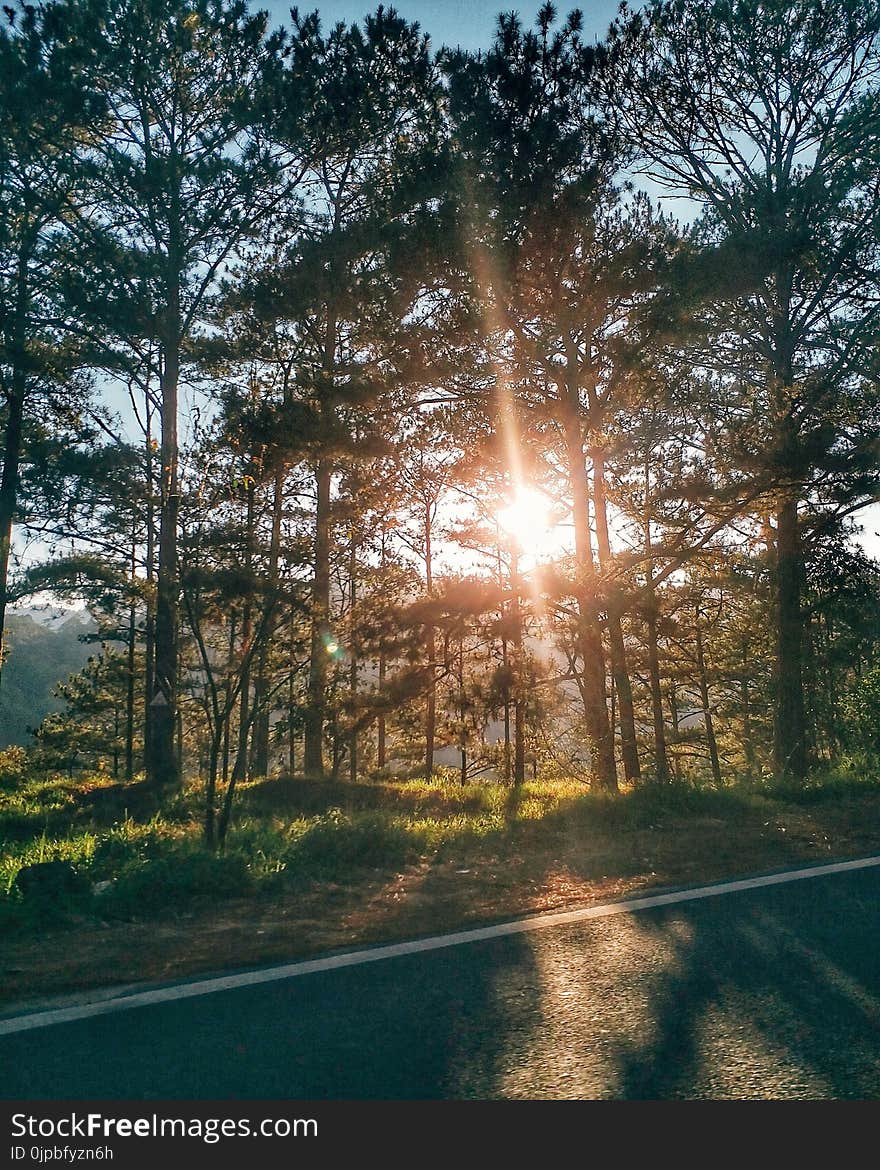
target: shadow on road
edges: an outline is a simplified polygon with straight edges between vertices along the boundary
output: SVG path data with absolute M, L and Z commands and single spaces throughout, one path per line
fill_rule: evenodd
M 415 1099 L 442 1098 L 871 1098 L 880 1096 L 880 905 L 877 870 L 861 870 L 379 961 L 251 988 L 222 992 L 0 1038 L 5 1098 Z
M 538 1054 L 549 1049 L 569 1077 L 554 1076 L 532 1058 L 512 1095 L 636 1098 L 873 1098 L 880 1095 L 880 963 L 876 947 L 877 913 L 869 892 L 876 889 L 876 875 L 865 873 L 796 883 L 605 920 L 570 931 L 567 941 L 529 934 L 537 968 L 555 973 L 555 981 L 544 982 L 542 1024 L 525 1047 Z M 492 1095 L 508 1095 L 512 1083 L 509 1076 Z

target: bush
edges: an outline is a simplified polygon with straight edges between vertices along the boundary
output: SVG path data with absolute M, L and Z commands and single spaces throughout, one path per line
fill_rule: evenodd
M 880 755 L 880 667 L 875 667 L 862 676 L 855 685 L 844 697 L 841 705 L 849 739 L 855 748 L 867 753 L 875 759 Z
M 12 789 L 27 783 L 30 778 L 29 762 L 25 748 L 17 745 L 12 745 L 0 751 L 0 788 Z
M 828 802 L 840 802 L 853 797 L 857 798 L 867 792 L 880 788 L 880 776 L 877 769 L 877 759 L 863 755 L 842 759 L 835 767 L 816 770 L 804 781 L 782 780 L 767 787 L 766 795 L 771 799 L 803 806 Z
M 88 873 L 96 842 L 95 835 L 88 833 L 71 834 L 62 838 L 49 838 L 44 834 L 24 845 L 19 845 L 13 848 L 4 847 L 0 857 L 0 893 L 16 897 L 15 885 L 18 872 L 24 867 L 56 861 L 70 862 L 79 872 Z
M 419 843 L 415 834 L 411 834 L 404 823 L 378 814 L 361 814 L 355 819 L 338 809 L 331 809 L 328 813 L 305 824 L 292 840 L 288 853 L 288 867 L 300 876 L 324 875 L 335 876 L 349 868 L 398 868 L 419 855 Z
M 53 860 L 46 862 L 36 862 L 20 868 L 15 879 L 15 886 L 25 899 L 51 901 L 56 899 L 82 895 L 89 888 L 86 876 L 70 862 L 61 860 Z
M 169 853 L 174 845 L 174 840 L 157 820 L 145 826 L 137 824 L 129 819 L 114 827 L 107 836 L 101 838 L 96 844 L 92 861 L 93 875 L 97 881 L 112 878 L 130 864 L 155 860 Z
M 112 888 L 102 896 L 101 906 L 109 914 L 125 917 L 146 915 L 171 906 L 181 906 L 200 896 L 219 898 L 246 894 L 252 891 L 253 880 L 245 859 L 237 854 L 218 856 L 200 851 L 174 853 L 150 859 L 133 858 L 122 867 Z

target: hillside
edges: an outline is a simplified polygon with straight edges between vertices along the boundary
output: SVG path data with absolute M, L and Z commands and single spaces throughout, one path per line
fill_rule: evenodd
M 15 744 L 26 745 L 32 741 L 30 730 L 38 726 L 47 713 L 60 705 L 52 693 L 57 684 L 82 668 L 96 647 L 80 640 L 82 635 L 95 629 L 91 618 L 80 612 L 60 613 L 38 614 L 38 621 L 30 613 L 8 614 L 7 621 L 8 655 L 3 668 L 0 689 L 0 748 Z

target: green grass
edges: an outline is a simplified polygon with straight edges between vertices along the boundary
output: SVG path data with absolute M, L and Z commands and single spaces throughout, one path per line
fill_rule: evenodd
M 271 781 L 242 786 L 238 812 L 221 855 L 211 855 L 201 846 L 200 791 L 194 787 L 148 818 L 118 817 L 121 799 L 105 778 L 70 780 L 55 778 L 28 781 L 0 794 L 0 919 L 8 928 L 34 926 L 34 910 L 18 892 L 15 879 L 22 866 L 53 860 L 68 860 L 90 883 L 111 882 L 111 887 L 85 902 L 79 897 L 59 897 L 52 909 L 52 920 L 86 912 L 102 917 L 145 917 L 168 908 L 181 908 L 195 899 L 250 895 L 287 886 L 347 880 L 364 871 L 393 872 L 424 858 L 510 836 L 518 823 L 537 821 L 585 794 L 581 784 L 527 784 L 513 809 L 509 791 L 497 785 L 460 785 L 441 780 L 338 786 Z M 106 789 L 111 801 L 96 801 Z M 326 804 L 338 798 L 347 806 Z
M 516 793 L 498 784 L 462 785 L 442 779 L 348 785 L 283 780 L 243 784 L 224 853 L 215 856 L 202 848 L 200 788 L 191 787 L 157 811 L 141 788 L 113 785 L 106 776 L 73 780 L 0 777 L 0 928 L 32 930 L 47 923 L 75 919 L 148 918 L 162 912 L 181 911 L 195 903 L 233 897 L 250 897 L 322 883 L 355 882 L 364 874 L 393 874 L 419 861 L 513 856 L 521 851 L 553 850 L 554 843 L 572 835 L 625 841 L 628 834 L 707 819 L 734 825 L 783 803 L 799 805 L 854 798 L 863 792 L 880 790 L 880 777 L 853 764 L 799 787 L 763 783 L 717 789 L 687 785 L 643 786 L 615 799 L 588 791 L 580 781 L 529 781 Z M 50 905 L 21 897 L 15 878 L 22 866 L 53 860 L 69 861 L 83 877 L 88 891 L 96 883 L 111 883 L 102 892 L 60 896 Z M 621 873 L 630 871 L 621 844 L 618 868 Z
M 762 789 L 770 799 L 802 806 L 859 798 L 868 792 L 880 792 L 880 773 L 875 762 L 856 757 L 843 759 L 835 768 L 815 771 L 803 784 L 789 781 L 770 781 Z

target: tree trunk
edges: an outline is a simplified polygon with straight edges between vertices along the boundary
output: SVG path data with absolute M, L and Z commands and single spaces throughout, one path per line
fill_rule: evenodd
M 250 685 L 250 664 L 252 659 L 253 609 L 250 592 L 245 595 L 243 603 L 240 641 L 242 661 L 240 682 L 238 740 L 236 756 L 229 785 L 228 784 L 220 826 L 219 840 L 222 844 L 227 819 L 226 802 L 231 803 L 231 794 L 237 784 L 247 776 L 249 734 L 251 724 Z M 247 490 L 245 569 L 248 589 L 252 582 L 255 503 L 255 485 L 250 479 Z
M 206 796 L 204 826 L 204 837 L 206 848 L 214 849 L 216 838 L 215 826 L 216 820 L 216 792 L 219 756 L 219 728 L 214 728 L 210 738 L 208 772 L 206 787 Z
M 289 618 L 289 644 L 290 672 L 288 682 L 288 772 L 292 778 L 295 771 L 295 759 L 297 722 L 295 717 L 296 707 L 296 673 L 293 666 L 295 656 L 296 634 L 296 621 L 295 610 L 291 604 Z
M 270 639 L 265 637 L 260 649 L 254 686 L 253 771 L 256 776 L 266 776 L 269 770 L 270 712 L 268 706 L 268 660 Z M 274 477 L 272 525 L 268 571 L 269 589 L 268 605 L 277 605 L 283 492 L 283 468 L 279 466 Z
M 23 442 L 23 425 L 27 378 L 27 323 L 29 299 L 28 278 L 29 252 L 22 252 L 18 259 L 14 314 L 10 350 L 11 375 L 7 406 L 7 413 L 3 468 L 0 478 L 0 678 L 5 648 L 5 621 L 8 596 L 8 573 L 17 500 L 18 480 Z
M 380 707 L 377 722 L 377 767 L 380 771 L 386 767 L 386 740 L 387 736 L 386 725 L 386 718 L 384 712 L 384 707 Z M 378 664 L 378 685 L 380 701 L 384 703 L 384 693 L 387 670 L 387 663 L 384 649 L 380 649 Z
M 230 822 L 235 792 L 239 782 L 245 778 L 247 767 L 247 744 L 250 721 L 246 698 L 241 697 L 238 752 L 232 773 L 226 786 L 217 827 L 217 845 L 222 850 L 224 846 L 227 833 Z M 246 677 L 241 687 L 243 695 L 249 687 L 249 681 Z M 246 622 L 242 620 L 242 632 L 243 644 L 245 639 Z
M 511 733 L 511 691 L 509 669 L 508 640 L 503 636 L 502 641 L 502 666 L 504 682 L 503 715 L 504 739 L 504 777 L 505 783 L 510 783 L 512 778 Z
M 815 622 L 808 616 L 802 624 L 802 675 L 804 699 L 804 715 L 805 751 L 807 760 L 817 760 L 820 754 L 824 728 L 817 702 L 818 698 L 817 687 L 818 671 L 815 648 Z
M 433 772 L 436 730 L 436 638 L 434 625 L 429 624 L 426 633 L 426 652 L 428 672 L 428 688 L 426 702 L 425 741 L 425 772 L 429 779 Z M 430 506 L 426 505 L 424 524 L 425 536 L 426 593 L 430 599 L 433 587 L 432 522 Z
M 338 781 L 340 765 L 342 756 L 342 739 L 340 735 L 338 715 L 335 710 L 329 723 L 331 743 L 331 779 L 334 783 Z
M 620 600 L 614 595 L 608 597 L 608 623 L 611 672 L 618 697 L 622 760 L 626 779 L 634 784 L 641 776 L 636 733 L 632 689 L 622 628 Z M 604 454 L 600 449 L 594 449 L 592 453 L 593 469 L 593 499 L 596 518 L 597 542 L 600 569 L 605 573 L 610 572 L 612 557 L 608 525 Z
M 562 407 L 569 479 L 572 495 L 576 559 L 579 576 L 576 599 L 578 608 L 578 648 L 582 662 L 581 691 L 587 731 L 591 741 L 592 771 L 598 788 L 611 792 L 618 792 L 613 735 L 607 711 L 605 662 L 601 634 L 595 612 L 595 570 L 589 520 L 589 488 L 580 415 L 575 355 L 569 354 L 566 381 L 560 388 L 563 396 Z
M 304 769 L 307 776 L 320 779 L 324 777 L 323 744 L 326 702 L 327 667 L 330 597 L 330 497 L 331 473 L 329 463 L 323 458 L 318 461 L 316 472 L 316 507 L 309 677 L 307 702 L 304 721 Z
M 114 725 L 113 748 L 113 757 L 112 772 L 114 780 L 118 780 L 119 770 L 119 707 L 118 703 L 114 703 Z
M 650 688 L 652 704 L 655 750 L 655 777 L 658 783 L 667 783 L 670 779 L 670 771 L 667 751 L 662 700 L 662 689 L 660 673 L 656 600 L 651 586 L 646 604 L 647 645 Z
M 503 710 L 503 779 L 506 785 L 512 782 L 511 730 L 511 688 L 509 668 L 508 642 L 505 630 L 505 604 L 502 600 L 499 618 L 501 633 L 501 666 Z M 502 594 L 505 586 L 505 574 L 503 564 L 501 536 L 499 523 L 496 519 L 496 561 L 498 589 Z
M 700 623 L 700 613 L 698 608 L 697 614 L 696 635 L 697 664 L 699 673 L 700 693 L 704 716 L 704 725 L 713 778 L 716 785 L 720 787 L 722 783 L 722 776 L 711 708 L 708 682 Z
M 145 391 L 145 443 L 146 513 L 145 517 L 146 539 L 145 574 L 147 588 L 146 592 L 144 645 L 145 653 L 144 676 L 144 770 L 148 769 L 151 756 L 153 717 L 152 699 L 155 693 L 155 600 L 152 589 L 155 576 L 155 547 L 156 541 L 154 495 L 154 482 L 152 436 L 152 411 L 149 396 Z
M 669 702 L 671 721 L 671 731 L 670 742 L 675 750 L 668 752 L 671 760 L 671 767 L 674 778 L 678 783 L 681 779 L 681 756 L 677 749 L 681 742 L 679 709 L 678 700 L 678 690 L 675 678 L 671 676 L 668 686 Z
M 513 549 L 511 564 L 511 580 L 514 623 L 513 642 L 514 708 L 513 784 L 520 787 L 525 781 L 525 760 L 524 739 L 525 709 L 526 697 L 524 691 L 523 678 L 522 617 L 519 592 L 520 588 L 517 551 Z
M 658 783 L 668 783 L 670 776 L 663 712 L 657 620 L 657 603 L 654 582 L 653 547 L 651 529 L 651 480 L 649 460 L 646 456 L 644 472 L 645 494 L 643 524 L 646 564 L 646 603 L 647 651 L 654 731 L 655 761 L 655 778 Z
M 2 664 L 5 651 L 5 621 L 8 592 L 8 569 L 11 552 L 12 534 L 17 502 L 18 475 L 22 448 L 22 438 L 25 382 L 24 377 L 17 378 L 13 375 L 14 386 L 8 400 L 7 421 L 3 469 L 0 481 L 0 676 L 2 676 Z
M 796 499 L 789 496 L 782 500 L 777 512 L 775 580 L 776 604 L 776 644 L 774 732 L 774 767 L 777 777 L 801 780 L 807 775 L 807 765 L 803 684 L 803 623 L 801 611 L 801 596 L 803 585 L 803 559 Z
M 459 712 L 460 720 L 459 740 L 460 754 L 460 786 L 467 786 L 467 768 L 468 764 L 467 753 L 467 738 L 465 724 L 465 718 L 466 714 L 464 702 L 464 641 L 463 636 L 459 644 L 458 665 L 458 680 L 460 700 Z
M 134 742 L 135 696 L 136 636 L 136 603 L 133 595 L 129 607 L 127 654 L 126 696 L 125 779 L 131 782 L 134 772 Z M 130 563 L 132 588 L 136 580 L 136 550 L 133 546 Z
M 385 686 L 387 671 L 387 659 L 384 647 L 380 642 L 378 662 L 378 688 L 380 704 L 377 720 L 377 769 L 381 771 L 386 766 L 386 719 L 384 709 Z M 383 579 L 386 566 L 386 526 L 383 521 L 381 532 L 381 552 L 380 567 L 382 571 Z
M 352 783 L 356 783 L 358 775 L 358 742 L 357 719 L 358 679 L 358 662 L 356 628 L 357 582 L 357 542 L 353 534 L 350 546 L 349 561 L 350 595 L 350 619 L 351 625 L 349 643 L 349 698 L 352 723 L 349 736 L 349 778 Z
M 748 672 L 749 666 L 746 647 L 743 646 L 743 672 L 740 678 L 740 698 L 742 709 L 742 735 L 745 759 L 746 778 L 753 779 L 756 773 L 756 766 L 755 749 L 752 730 Z
M 230 612 L 229 625 L 228 656 L 229 669 L 226 681 L 222 725 L 222 766 L 220 774 L 224 785 L 229 781 L 229 767 L 231 728 L 234 706 L 232 699 L 232 677 L 231 666 L 235 653 L 235 644 L 237 633 L 237 615 L 234 609 Z
M 155 639 L 155 669 L 154 692 L 150 699 L 152 710 L 151 742 L 147 770 L 149 782 L 157 788 L 176 788 L 180 783 L 179 759 L 175 744 L 178 706 L 178 637 L 179 615 L 178 544 L 179 496 L 178 469 L 178 392 L 180 357 L 180 313 L 178 280 L 175 274 L 170 281 L 166 328 L 164 332 L 161 389 L 161 481 L 158 570 Z
M 521 786 L 525 780 L 525 702 L 521 696 L 514 705 L 514 755 L 513 782 L 515 786 Z

